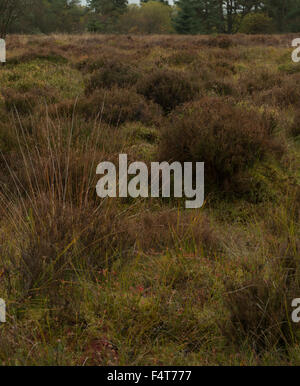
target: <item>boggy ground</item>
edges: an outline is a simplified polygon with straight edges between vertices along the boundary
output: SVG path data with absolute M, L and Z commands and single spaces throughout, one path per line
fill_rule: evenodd
M 0 189 L 1 210 L 0 225 L 0 296 L 7 302 L 7 323 L 0 325 L 0 364 L 16 365 L 251 365 L 300 364 L 300 327 L 291 320 L 291 299 L 300 297 L 299 244 L 300 65 L 291 62 L 291 41 L 295 36 L 149 36 L 53 35 L 49 36 L 9 36 L 7 40 L 8 64 L 0 69 Z M 101 199 L 96 196 L 96 165 L 102 161 L 117 161 L 119 153 L 126 153 L 131 161 L 205 161 L 205 204 L 201 209 L 185 210 L 183 199 Z

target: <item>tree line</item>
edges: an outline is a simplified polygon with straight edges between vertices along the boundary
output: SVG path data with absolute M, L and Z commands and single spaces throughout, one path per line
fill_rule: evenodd
M 175 22 L 175 27 L 178 33 L 209 33 L 216 32 L 229 34 L 238 32 L 253 33 L 269 33 L 298 32 L 300 29 L 300 0 L 267 0 L 263 1 L 257 0 L 180 0 L 176 3 L 179 9 Z
M 77 33 L 86 31 L 104 33 L 137 33 L 144 34 L 175 33 L 184 34 L 237 33 L 273 33 L 296 32 L 300 31 L 300 0 L 177 0 L 173 6 L 169 5 L 167 0 L 141 0 L 141 6 L 130 4 L 125 0 L 88 0 L 85 5 L 79 0 L 0 0 L 0 37 L 4 37 L 8 33 L 42 33 L 46 34 L 54 32 Z

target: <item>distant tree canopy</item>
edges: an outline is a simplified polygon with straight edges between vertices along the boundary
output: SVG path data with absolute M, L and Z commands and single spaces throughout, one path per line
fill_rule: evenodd
M 127 0 L 88 0 L 85 6 L 81 0 L 0 0 L 0 36 L 4 37 L 8 32 L 15 33 L 41 33 L 62 32 L 73 33 L 87 31 L 105 33 L 139 33 L 143 34 L 176 32 L 182 34 L 190 34 L 231 33 L 242 32 L 247 33 L 300 32 L 300 0 L 176 0 L 174 6 L 170 6 L 167 0 L 141 0 L 141 5 L 128 5 Z
M 117 22 L 120 16 L 127 11 L 127 0 L 88 0 L 88 6 L 90 10 L 87 27 L 89 31 L 94 32 L 116 32 Z
M 163 2 L 155 1 L 145 1 L 140 8 L 135 5 L 131 5 L 126 13 L 121 16 L 118 27 L 121 32 L 126 33 L 156 34 L 169 33 L 175 32 L 174 31 L 171 18 L 172 12 L 172 8 L 167 5 Z
M 118 15 L 126 11 L 127 7 L 127 0 L 88 0 L 88 6 L 97 13 L 103 15 L 110 16 L 114 15 Z
M 175 27 L 177 32 L 185 34 L 210 33 L 213 32 L 223 31 L 224 16 L 223 12 L 224 12 L 222 3 L 218 0 L 212 0 L 208 1 L 204 0 L 178 0 L 177 4 L 178 8 L 178 13 L 174 20 Z
M 86 8 L 82 6 L 80 0 L 16 0 L 30 2 L 30 7 L 28 6 L 25 11 L 17 17 L 11 25 L 8 32 L 25 33 L 38 33 L 65 32 L 69 33 L 82 31 L 85 29 L 83 17 L 87 12 Z M 6 0 L 10 2 L 15 0 Z M 4 0 L 0 0 L 1 3 Z
M 0 38 L 5 38 L 12 24 L 17 21 L 17 19 L 21 16 L 25 14 L 26 10 L 26 8 L 29 4 L 29 0 L 1 0 L 0 3 Z
M 274 32 L 274 25 L 273 20 L 269 17 L 262 13 L 248 13 L 243 19 L 239 28 L 239 32 L 245 33 L 248 34 L 266 34 Z
M 186 34 L 205 33 L 219 32 L 224 33 L 234 33 L 239 31 L 240 27 L 250 33 L 267 33 L 271 31 L 276 32 L 295 32 L 300 30 L 300 0 L 198 0 L 177 0 L 178 11 L 174 21 L 177 32 Z M 263 28 L 263 20 L 267 23 L 266 28 Z M 247 21 L 243 22 L 245 17 Z

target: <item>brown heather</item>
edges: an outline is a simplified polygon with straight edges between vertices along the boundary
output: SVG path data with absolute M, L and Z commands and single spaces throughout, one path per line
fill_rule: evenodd
M 218 185 L 224 189 L 224 185 L 232 182 L 239 173 L 250 168 L 258 161 L 269 155 L 279 156 L 284 152 L 284 147 L 274 135 L 276 124 L 268 115 L 261 114 L 253 110 L 248 110 L 235 104 L 235 100 L 216 98 L 210 98 L 206 97 L 196 102 L 191 102 L 176 110 L 170 115 L 169 120 L 162 133 L 160 148 L 160 160 L 177 161 L 205 162 L 206 173 L 205 175 L 207 187 Z

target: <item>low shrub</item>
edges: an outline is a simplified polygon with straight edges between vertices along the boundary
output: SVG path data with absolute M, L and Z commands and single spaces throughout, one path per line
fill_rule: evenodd
M 168 64 L 171 65 L 185 65 L 190 64 L 195 61 L 197 61 L 198 57 L 197 53 L 191 50 L 178 50 L 180 51 L 176 51 L 169 56 L 168 59 Z
M 102 56 L 100 57 L 96 57 L 90 58 L 92 57 L 82 59 L 75 63 L 74 66 L 76 69 L 84 73 L 91 73 L 95 71 L 100 69 L 106 63 L 107 59 L 107 58 Z
M 267 154 L 281 155 L 284 150 L 283 146 L 272 134 L 277 122 L 268 114 L 263 114 L 238 106 L 234 106 L 232 101 L 222 98 L 204 98 L 199 101 L 187 103 L 183 106 L 178 108 L 170 114 L 168 122 L 162 133 L 162 137 L 160 145 L 160 159 L 170 161 L 180 161 L 205 162 L 205 169 L 206 187 L 215 184 L 225 187 L 240 173 L 251 166 Z
M 295 114 L 293 122 L 290 128 L 289 133 L 292 137 L 296 137 L 300 136 L 300 112 L 298 109 Z
M 280 108 L 285 108 L 291 105 L 298 104 L 300 96 L 300 79 L 299 75 L 295 75 L 287 77 L 282 81 L 281 85 L 277 85 L 272 88 L 268 90 L 263 91 L 258 95 L 254 97 L 261 103 L 265 103 L 272 104 Z
M 210 47 L 218 47 L 223 49 L 227 49 L 233 46 L 234 45 L 233 40 L 226 36 L 220 36 L 216 37 L 210 37 L 207 42 L 207 45 Z
M 232 81 L 228 80 L 216 79 L 212 79 L 208 81 L 207 81 L 205 85 L 205 88 L 209 91 L 211 91 L 218 95 L 222 96 L 226 96 L 233 95 L 237 93 L 237 89 L 235 85 Z
M 241 93 L 245 95 L 246 94 L 252 95 L 256 92 L 270 89 L 274 87 L 279 87 L 283 84 L 283 79 L 282 75 L 263 68 L 261 69 L 252 70 L 242 73 L 240 77 L 240 85 Z
M 86 98 L 80 98 L 76 103 L 72 100 L 52 106 L 51 111 L 52 114 L 58 115 L 62 114 L 69 117 L 74 112 L 85 118 L 87 120 L 92 120 L 96 118 L 109 124 L 114 126 L 118 126 L 128 121 L 139 121 L 146 125 L 159 124 L 162 116 L 162 112 L 160 106 L 152 102 L 147 101 L 142 95 L 138 94 L 132 89 L 122 89 L 115 87 L 109 90 L 101 89 L 97 90 Z
M 167 114 L 169 112 L 177 106 L 194 98 L 198 91 L 197 85 L 191 81 L 189 77 L 183 73 L 164 69 L 159 69 L 147 75 L 141 79 L 137 86 L 138 92 L 150 100 L 160 105 Z
M 88 81 L 84 92 L 88 95 L 92 93 L 95 90 L 101 88 L 110 88 L 114 86 L 123 87 L 129 86 L 134 84 L 137 82 L 139 74 L 130 66 L 117 62 L 108 62 L 103 65 L 102 68 L 94 72 Z
M 275 279 L 266 279 L 260 274 L 253 278 L 238 285 L 227 285 L 227 292 L 225 298 L 225 303 L 229 312 L 229 322 L 221 327 L 223 334 L 229 338 L 231 342 L 237 345 L 246 344 L 256 353 L 260 353 L 268 347 L 275 346 L 282 349 L 292 342 L 295 331 L 294 323 L 289 320 L 286 310 L 286 304 L 290 304 L 292 299 L 296 296 L 296 288 L 293 289 L 292 294 L 288 294 L 287 283 L 287 278 L 283 276 L 277 275 L 275 286 Z
M 56 100 L 56 91 L 49 88 L 37 88 L 30 90 L 26 92 L 22 92 L 11 88 L 9 89 L 3 89 L 2 93 L 4 97 L 5 105 L 7 111 L 16 111 L 20 114 L 28 115 L 28 114 L 32 113 L 36 106 L 41 103 L 50 103 Z
M 29 51 L 25 53 L 21 54 L 17 56 L 14 56 L 8 59 L 7 64 L 16 65 L 27 62 L 30 62 L 36 60 L 43 60 L 51 62 L 56 64 L 61 63 L 59 64 L 64 64 L 68 63 L 68 62 L 67 58 L 63 56 L 59 50 L 55 49 L 50 50 L 50 51 L 44 48 L 39 47 L 38 49 L 32 49 Z

